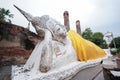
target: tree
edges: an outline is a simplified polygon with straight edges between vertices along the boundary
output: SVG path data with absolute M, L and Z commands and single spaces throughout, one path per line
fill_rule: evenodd
M 10 14 L 10 11 L 6 9 L 2 8 L 0 8 L 0 22 L 6 22 L 11 23 L 11 20 L 9 18 L 14 18 L 13 17 L 13 14 Z M 8 18 L 6 17 L 10 17 Z
M 107 44 L 105 40 L 104 39 L 103 40 L 104 36 L 101 32 L 95 32 L 94 34 L 90 28 L 86 28 L 84 32 L 82 33 L 82 37 L 96 44 L 97 45 L 102 48 L 107 48 Z
M 86 28 L 84 32 L 82 33 L 82 37 L 90 41 L 92 41 L 92 37 L 93 33 L 91 29 L 90 28 Z
M 120 37 L 116 37 L 115 39 L 114 37 L 109 46 L 112 48 L 115 48 L 115 46 L 116 44 L 116 48 L 119 48 L 120 48 Z M 115 41 L 115 45 L 114 44 Z
M 104 35 L 100 32 L 95 32 L 92 37 L 92 42 L 96 44 L 97 45 L 102 48 L 106 48 L 107 47 L 107 43 L 106 42 L 103 38 L 104 38 Z

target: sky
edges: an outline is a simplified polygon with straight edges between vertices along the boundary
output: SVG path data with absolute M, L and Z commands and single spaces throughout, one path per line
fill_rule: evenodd
M 48 15 L 60 22 L 62 25 L 64 22 L 63 17 L 63 13 L 64 11 L 68 11 L 69 12 L 70 28 L 74 30 L 76 30 L 76 23 L 75 25 L 76 20 L 80 20 L 81 26 L 81 30 L 83 31 L 87 28 L 92 28 L 90 29 L 94 32 L 101 32 L 104 34 L 108 32 L 112 32 L 114 36 L 115 37 L 116 37 L 120 36 L 120 30 L 119 32 L 120 22 L 120 0 L 0 0 L 0 8 L 2 8 L 9 9 L 12 14 L 14 14 L 14 18 L 12 19 L 12 23 L 18 25 L 23 26 L 26 28 L 27 28 L 28 22 L 24 16 L 13 6 L 14 4 L 23 10 L 33 15 L 33 16 L 37 16 Z M 30 25 L 30 30 L 34 32 L 35 32 L 34 28 L 31 26 Z

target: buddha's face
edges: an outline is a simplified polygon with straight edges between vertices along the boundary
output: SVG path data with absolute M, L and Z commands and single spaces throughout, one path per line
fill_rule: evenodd
M 63 38 L 65 38 L 67 36 L 67 32 L 66 31 L 65 26 L 58 24 L 57 23 L 53 32 L 56 36 Z
M 56 25 L 53 31 L 54 35 L 54 37 L 53 38 L 58 41 L 64 43 L 65 43 L 66 35 L 67 37 L 67 32 L 65 26 L 64 26 L 60 24 L 56 24 Z
M 50 30 L 54 33 L 53 34 L 54 39 L 58 40 L 58 41 L 62 39 L 66 38 L 67 34 L 67 31 L 65 26 L 60 24 L 60 23 L 55 20 L 51 18 L 47 21 L 46 25 L 49 26 Z

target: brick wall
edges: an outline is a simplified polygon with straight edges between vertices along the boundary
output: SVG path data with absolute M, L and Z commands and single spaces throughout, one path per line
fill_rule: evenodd
M 0 23 L 0 64 L 1 66 L 5 65 L 20 64 L 24 64 L 27 58 L 28 58 L 35 46 L 40 37 L 34 33 L 25 28 L 24 28 L 20 26 L 7 23 Z

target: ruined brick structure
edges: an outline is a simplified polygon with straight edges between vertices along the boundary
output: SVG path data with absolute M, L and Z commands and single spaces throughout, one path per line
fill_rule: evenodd
M 71 30 L 70 29 L 69 19 L 69 15 L 68 11 L 66 11 L 63 13 L 64 19 L 64 24 L 66 27 L 67 31 Z
M 14 64 L 25 63 L 26 59 L 31 53 L 35 46 L 37 42 L 39 37 L 34 33 L 25 28 L 24 28 L 20 26 L 7 23 L 0 23 L 0 65 L 4 66 L 2 65 Z
M 81 35 L 81 30 L 80 21 L 78 19 L 76 22 L 76 30 L 79 35 Z

